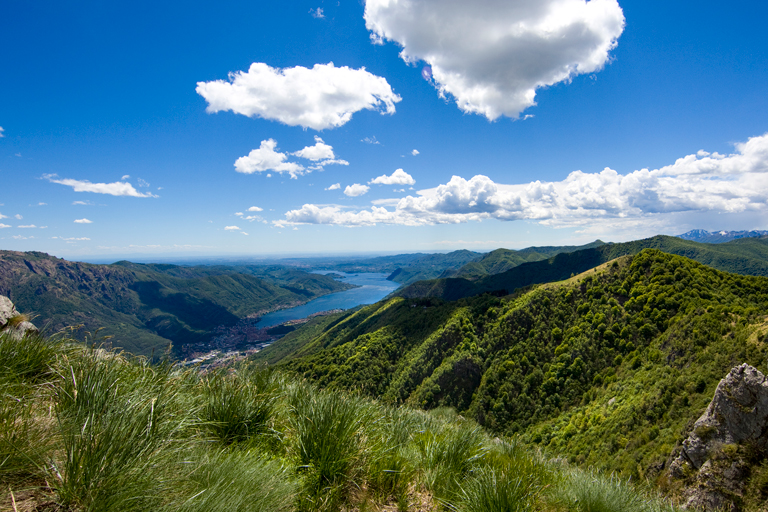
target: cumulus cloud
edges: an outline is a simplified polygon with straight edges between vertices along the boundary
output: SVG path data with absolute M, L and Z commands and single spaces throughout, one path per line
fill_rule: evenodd
M 329 191 L 332 190 L 336 190 L 340 189 L 340 183 L 335 183 L 324 189 Z
M 391 176 L 383 175 L 376 178 L 370 181 L 369 184 L 392 185 L 414 185 L 415 181 L 412 176 L 401 169 L 398 169 L 393 172 Z
M 317 161 L 327 159 L 334 159 L 335 157 L 332 146 L 325 144 L 322 138 L 315 136 L 314 138 L 316 143 L 312 146 L 308 146 L 299 151 L 292 153 L 296 156 L 314 161 Z
M 286 172 L 294 179 L 299 175 L 303 175 L 305 170 L 302 165 L 292 162 L 287 162 L 288 154 L 276 151 L 277 143 L 274 139 L 269 139 L 261 142 L 259 149 L 254 149 L 246 156 L 241 157 L 237 159 L 234 165 L 237 172 L 249 174 L 271 170 L 281 173 Z
M 317 8 L 310 8 L 309 12 L 314 18 L 321 19 L 325 18 L 324 14 L 323 13 L 323 8 L 319 7 Z
M 74 221 L 74 223 L 83 224 L 90 224 L 94 222 L 86 218 L 81 218 L 83 219 L 78 219 Z
M 411 153 L 414 157 L 415 156 L 419 154 L 419 151 L 415 149 L 413 149 Z
M 18 228 L 37 228 L 37 226 L 33 224 L 28 224 L 30 225 L 19 225 Z
M 88 192 L 112 195 L 117 196 L 144 197 L 159 197 L 149 192 L 143 193 L 137 191 L 131 184 L 123 182 L 105 183 L 92 183 L 88 180 L 60 179 L 54 174 L 47 174 L 42 177 L 50 182 L 72 187 L 75 192 Z
M 76 205 L 93 205 L 95 204 L 89 201 L 75 201 L 71 204 Z
M 322 170 L 323 166 L 335 164 L 342 165 L 350 165 L 347 161 L 341 159 L 337 159 L 331 146 L 327 144 L 319 137 L 315 135 L 315 145 L 306 147 L 299 151 L 292 153 L 295 156 L 317 162 L 316 165 L 309 167 L 313 170 Z
M 208 82 L 198 82 L 196 90 L 208 103 L 207 112 L 212 113 L 230 110 L 235 113 L 277 121 L 287 125 L 322 130 L 341 126 L 348 122 L 354 113 L 364 109 L 380 111 L 389 114 L 395 114 L 395 104 L 401 100 L 384 78 L 368 73 L 365 68 L 354 69 L 344 66 L 336 68 L 332 62 L 328 64 L 317 64 L 311 69 L 299 66 L 281 69 L 271 67 L 264 63 L 253 63 L 247 72 L 230 72 L 229 81 L 219 80 Z
M 4 132 L 4 128 L 2 127 L 0 127 L 0 138 L 1 138 L 5 137 L 4 133 L 2 132 Z
M 609 60 L 609 52 L 615 47 L 624 27 L 624 15 L 616 0 L 520 0 L 516 1 L 482 0 L 471 2 L 459 0 L 367 0 L 364 16 L 373 41 L 382 44 L 387 39 L 401 46 L 401 58 L 410 64 L 425 60 L 431 71 L 422 73 L 425 79 L 433 80 L 441 96 L 452 96 L 462 111 L 484 115 L 491 121 L 503 115 L 516 119 L 525 108 L 535 105 L 536 89 L 571 80 L 575 75 L 599 72 Z
M 10 228 L 13 226 L 5 224 L 1 223 L 0 224 L 0 229 Z
M 380 145 L 380 143 L 376 138 L 375 136 L 371 137 L 366 137 L 360 140 L 363 142 L 370 144 L 376 145 Z
M 15 214 L 14 217 L 18 220 L 22 220 L 23 218 L 24 217 L 20 214 Z
M 252 212 L 258 212 L 263 211 L 263 208 L 261 208 L 257 206 L 252 206 L 248 208 L 247 211 Z
M 325 165 L 350 165 L 347 161 L 336 158 L 332 146 L 327 144 L 319 137 L 315 136 L 315 145 L 306 147 L 293 153 L 282 153 L 276 150 L 277 143 L 274 139 L 270 139 L 262 141 L 259 149 L 252 150 L 249 155 L 239 158 L 235 163 L 236 172 L 249 174 L 271 170 L 282 173 L 287 171 L 292 179 L 315 170 L 322 171 Z M 287 161 L 289 155 L 295 156 L 309 160 L 316 163 L 306 168 L 301 164 Z M 268 173 L 267 178 L 272 176 Z
M 667 166 L 652 170 L 642 169 L 623 175 L 609 168 L 596 173 L 572 172 L 562 181 L 552 182 L 537 181 L 519 184 L 500 184 L 483 175 L 476 175 L 469 179 L 454 175 L 447 183 L 399 199 L 396 204 L 380 201 L 369 210 L 351 211 L 335 206 L 304 205 L 301 209 L 288 211 L 279 225 L 308 223 L 349 225 L 399 224 L 404 225 L 451 224 L 487 219 L 536 221 L 544 225 L 556 227 L 623 226 L 628 230 L 664 219 L 664 215 L 688 212 L 731 213 L 751 213 L 765 217 L 768 212 L 768 134 L 735 145 L 736 152 L 727 156 L 701 153 L 686 156 Z
M 120 181 L 124 181 L 130 178 L 130 175 L 126 175 L 128 174 L 122 176 Z
M 346 187 L 344 191 L 344 194 L 350 197 L 355 197 L 363 195 L 367 193 L 371 189 L 368 186 L 360 184 L 355 183 Z
M 7 216 L 2 214 L 1 212 L 0 215 L 0 219 L 4 218 L 8 218 Z

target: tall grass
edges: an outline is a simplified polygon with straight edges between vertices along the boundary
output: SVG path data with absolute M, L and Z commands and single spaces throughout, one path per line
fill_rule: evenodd
M 614 475 L 606 477 L 593 471 L 584 471 L 573 468 L 568 468 L 563 471 L 562 477 L 553 490 L 552 495 L 553 501 L 569 511 L 580 512 L 676 512 L 675 506 L 652 493 L 644 492 L 632 485 L 630 481 Z
M 414 435 L 413 439 L 421 482 L 439 501 L 450 502 L 455 499 L 460 488 L 461 483 L 470 472 L 479 467 L 487 451 L 485 444 L 487 439 L 479 426 L 466 422 L 457 424 L 445 423 Z
M 189 474 L 182 485 L 188 498 L 166 505 L 166 510 L 176 512 L 244 512 L 248 511 L 261 512 L 278 512 L 292 510 L 299 488 L 299 482 L 294 473 L 283 465 L 265 458 L 257 452 L 244 450 L 234 451 L 211 451 L 187 463 Z
M 272 433 L 270 422 L 274 413 L 277 386 L 271 377 L 271 372 L 264 370 L 244 374 L 219 372 L 206 376 L 203 381 L 203 394 L 205 403 L 201 410 L 201 421 L 210 434 L 217 440 L 226 445 L 245 442 L 257 437 Z
M 62 338 L 48 338 L 35 334 L 29 334 L 19 339 L 15 338 L 11 332 L 1 332 L 0 337 L 0 381 L 33 384 L 40 382 L 51 376 L 51 370 L 57 359 L 68 347 Z
M 152 367 L 144 361 L 132 364 L 119 357 L 104 361 L 92 356 L 79 358 L 64 366 L 55 393 L 58 428 L 63 454 L 60 460 L 50 464 L 51 482 L 64 506 L 90 511 L 125 510 L 150 510 L 160 505 L 162 492 L 166 490 L 167 478 L 161 471 L 163 459 L 173 452 L 185 425 L 184 412 L 180 410 L 181 401 L 169 378 L 169 367 Z
M 429 509 L 433 505 L 458 512 L 494 512 L 542 510 L 564 512 L 674 512 L 673 506 L 621 479 L 578 470 L 550 462 L 515 439 L 492 439 L 476 424 L 445 408 L 431 412 L 389 407 L 345 393 L 319 389 L 269 372 L 231 371 L 204 375 L 101 350 L 74 348 L 64 340 L 52 341 L 30 335 L 18 341 L 0 334 L 0 486 L 15 489 L 46 485 L 46 499 L 54 498 L 59 509 L 81 512 L 158 510 L 187 512 L 240 511 L 349 511 L 395 504 L 399 510 Z
M 299 384 L 290 389 L 290 421 L 293 451 L 305 479 L 306 502 L 300 503 L 301 508 L 334 510 L 346 494 L 347 487 L 360 472 L 363 453 L 362 439 L 364 432 L 364 424 L 368 421 L 374 421 L 364 400 L 337 392 L 316 391 L 310 386 Z

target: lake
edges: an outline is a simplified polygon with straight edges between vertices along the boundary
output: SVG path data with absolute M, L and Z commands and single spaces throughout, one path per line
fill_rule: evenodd
M 326 274 L 331 273 L 341 275 L 340 281 L 356 285 L 356 288 L 323 296 L 313 300 L 303 305 L 266 314 L 261 319 L 255 326 L 259 328 L 271 327 L 292 320 L 304 318 L 314 313 L 334 309 L 349 309 L 360 305 L 371 304 L 379 301 L 398 288 L 399 284 L 386 279 L 389 274 L 383 273 L 363 273 L 347 274 L 340 272 L 317 271 L 313 273 Z

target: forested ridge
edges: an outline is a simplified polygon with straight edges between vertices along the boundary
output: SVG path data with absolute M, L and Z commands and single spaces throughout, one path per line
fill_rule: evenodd
M 758 238 L 744 238 L 717 245 L 695 242 L 662 235 L 629 242 L 603 244 L 579 250 L 561 252 L 547 259 L 519 264 L 502 272 L 493 273 L 493 265 L 487 267 L 488 274 L 470 275 L 471 279 L 461 277 L 427 280 L 414 283 L 398 291 L 397 295 L 410 298 L 419 297 L 437 297 L 449 300 L 455 300 L 485 293 L 504 295 L 522 287 L 564 279 L 621 256 L 635 254 L 649 248 L 686 257 L 720 270 L 748 275 L 768 276 L 768 237 Z M 492 260 L 499 258 L 491 252 Z
M 703 411 L 718 381 L 732 366 L 745 362 L 765 370 L 765 338 L 768 327 L 768 278 L 724 273 L 683 257 L 648 248 L 638 254 L 622 257 L 563 282 L 543 285 L 502 299 L 488 294 L 452 302 L 435 299 L 407 299 L 398 297 L 362 309 L 330 324 L 325 331 L 280 363 L 283 368 L 296 372 L 325 387 L 354 389 L 392 403 L 405 403 L 429 409 L 449 405 L 494 432 L 523 434 L 526 440 L 567 455 L 571 460 L 650 477 L 660 472 L 687 424 Z

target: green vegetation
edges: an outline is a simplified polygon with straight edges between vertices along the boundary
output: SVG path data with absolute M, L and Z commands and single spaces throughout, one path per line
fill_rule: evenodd
M 581 504 L 590 495 L 611 496 L 617 480 L 584 473 L 591 486 L 584 490 L 577 470 L 524 447 L 517 438 L 493 439 L 474 422 L 462 418 L 449 408 L 428 413 L 404 407 L 392 407 L 340 391 L 322 391 L 311 385 L 268 370 L 241 368 L 203 375 L 165 363 L 155 364 L 66 340 L 27 336 L 19 341 L 0 333 L 0 368 L 11 370 L 0 373 L 0 510 L 123 511 L 302 511 L 379 510 L 386 505 L 397 510 L 489 512 L 537 510 L 544 512 L 565 512 L 573 510 L 626 510 L 622 508 L 584 508 Z M 671 505 L 621 480 L 621 495 L 644 510 L 671 510 Z
M 462 278 L 448 278 L 417 282 L 395 293 L 400 296 L 408 298 L 425 297 L 438 297 L 447 300 L 455 300 L 485 293 L 505 295 L 527 286 L 566 279 L 571 275 L 578 274 L 621 256 L 632 255 L 649 248 L 689 258 L 719 270 L 747 275 L 768 276 L 768 238 L 748 238 L 717 245 L 699 243 L 660 235 L 648 239 L 616 244 L 606 244 L 591 248 L 561 253 L 549 259 L 521 264 L 504 272 L 470 280 Z
M 34 313 L 36 323 L 52 333 L 70 326 L 84 325 L 80 338 L 103 327 L 98 336 L 111 336 L 113 345 L 135 354 L 150 355 L 162 354 L 171 342 L 178 348 L 185 344 L 210 340 L 212 330 L 220 325 L 232 325 L 245 316 L 263 311 L 300 304 L 321 295 L 347 289 L 350 285 L 336 281 L 330 277 L 277 266 L 261 267 L 255 266 L 239 267 L 209 266 L 144 265 L 124 261 L 109 265 L 94 265 L 67 261 L 36 252 L 21 253 L 0 250 L 0 290 L 11 297 L 20 310 Z
M 539 261 L 547 259 L 562 253 L 569 253 L 601 246 L 605 243 L 597 239 L 595 242 L 581 246 L 560 246 L 532 247 L 520 250 L 497 249 L 484 255 L 480 260 L 466 264 L 457 271 L 443 277 L 460 277 L 470 279 L 474 279 L 485 276 L 502 273 L 524 263 Z
M 249 358 L 251 362 L 258 363 L 262 363 L 273 364 L 288 357 L 305 345 L 312 339 L 319 335 L 331 325 L 349 313 L 335 313 L 335 314 L 319 316 L 312 318 L 299 329 L 292 329 L 276 343 L 269 346 Z
M 626 476 L 653 480 L 662 473 L 664 463 L 683 436 L 687 424 L 701 414 L 719 381 L 733 366 L 745 362 L 766 371 L 765 334 L 768 330 L 768 278 L 723 273 L 686 258 L 647 249 L 634 256 L 625 256 L 560 283 L 551 283 L 505 298 L 483 295 L 448 303 L 440 299 L 407 299 L 398 297 L 366 307 L 337 321 L 278 366 L 294 371 L 326 388 L 358 390 L 391 403 L 428 408 L 453 407 L 493 432 L 508 435 L 520 434 L 524 440 L 566 457 L 573 463 L 617 471 Z

